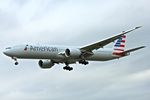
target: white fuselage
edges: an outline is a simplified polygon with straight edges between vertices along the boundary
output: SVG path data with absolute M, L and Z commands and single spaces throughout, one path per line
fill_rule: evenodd
M 5 52 L 4 52 L 7 56 L 14 57 L 22 59 L 50 59 L 60 62 L 68 61 L 73 62 L 79 61 L 81 58 L 78 56 L 74 57 L 73 55 L 73 57 L 69 56 L 71 57 L 66 57 L 60 53 L 63 53 L 67 47 L 53 46 L 44 46 L 28 45 L 22 45 L 20 46 L 16 46 L 8 48 L 7 47 Z M 104 48 L 97 50 L 93 51 L 93 55 L 86 57 L 85 60 L 94 61 L 104 61 L 111 60 L 117 58 L 119 58 L 111 53 L 114 51 L 109 49 L 102 49 Z M 74 48 L 70 47 L 74 50 L 79 50 L 78 48 Z

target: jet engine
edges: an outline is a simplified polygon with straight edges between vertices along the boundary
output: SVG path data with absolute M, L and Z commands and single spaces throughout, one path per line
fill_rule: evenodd
M 79 58 L 81 54 L 81 51 L 78 49 L 68 49 L 68 47 L 65 51 L 65 55 L 66 57 Z
M 54 63 L 50 60 L 42 60 L 44 61 L 40 60 L 39 61 L 38 63 L 40 67 L 44 69 L 48 68 L 52 68 L 53 65 L 54 67 Z

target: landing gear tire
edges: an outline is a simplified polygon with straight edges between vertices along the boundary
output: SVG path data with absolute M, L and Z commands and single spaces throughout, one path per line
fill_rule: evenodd
M 73 68 L 68 66 L 63 67 L 64 70 L 68 70 L 69 71 L 73 70 Z
M 16 62 L 13 64 L 17 65 L 20 63 L 17 62 L 17 58 L 16 57 L 12 57 L 12 59 Z
M 85 65 L 89 64 L 89 62 L 85 60 L 81 60 L 80 62 L 79 60 L 79 64 L 84 64 Z
M 73 70 L 73 68 L 71 67 L 69 67 L 69 71 Z
M 18 65 L 20 63 L 16 62 L 15 61 L 15 65 Z
M 73 70 L 73 68 L 69 66 L 69 65 L 66 61 L 65 64 L 67 66 L 63 67 L 64 70 L 68 70 L 69 71 Z
M 85 65 L 89 64 L 89 62 L 85 61 L 84 64 Z

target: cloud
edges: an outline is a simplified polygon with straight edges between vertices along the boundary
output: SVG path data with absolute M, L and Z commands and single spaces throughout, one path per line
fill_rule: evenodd
M 94 0 L 93 1 L 87 0 L 39 0 L 26 0 L 22 1 L 18 0 L 7 0 L 3 1 L 0 1 L 0 33 L 1 37 L 0 44 L 0 51 L 2 52 L 5 47 L 20 44 L 32 43 L 35 44 L 42 43 L 46 44 L 75 45 L 82 46 L 110 36 L 117 33 L 136 26 L 137 25 L 143 25 L 143 28 L 127 35 L 127 45 L 126 49 L 141 45 L 146 45 L 147 47 L 140 51 L 135 52 L 130 56 L 117 60 L 105 62 L 92 62 L 87 66 L 85 67 L 81 65 L 72 65 L 75 71 L 67 72 L 62 69 L 63 65 L 57 65 L 49 70 L 43 70 L 38 67 L 37 60 L 19 60 L 20 64 L 19 67 L 14 67 L 13 62 L 2 54 L 0 56 L 1 63 L 0 78 L 0 84 L 1 88 L 0 93 L 1 100 L 21 100 L 19 99 L 28 100 L 50 100 L 48 99 L 56 100 L 60 99 L 64 100 L 68 99 L 89 100 L 93 99 L 100 100 L 98 99 L 109 100 L 129 100 L 133 99 L 140 100 L 149 100 L 149 78 L 150 74 L 149 67 L 149 57 L 150 53 L 148 52 L 149 48 L 149 25 L 150 25 L 148 21 L 150 17 L 149 11 L 150 9 L 148 0 L 132 0 L 134 1 L 126 0 L 114 0 L 110 1 Z M 107 46 L 111 48 L 111 45 Z

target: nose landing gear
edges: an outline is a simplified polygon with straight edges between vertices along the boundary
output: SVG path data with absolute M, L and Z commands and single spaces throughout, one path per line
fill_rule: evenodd
M 16 62 L 13 64 L 18 65 L 19 64 L 16 57 L 12 57 L 12 59 Z
M 20 64 L 16 61 L 15 64 L 16 65 Z

